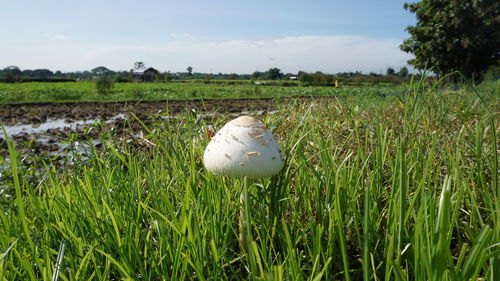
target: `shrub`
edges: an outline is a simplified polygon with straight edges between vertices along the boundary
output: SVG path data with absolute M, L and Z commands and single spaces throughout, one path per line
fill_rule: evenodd
M 111 92 L 112 88 L 113 88 L 114 84 L 113 80 L 106 78 L 102 77 L 104 78 L 99 78 L 96 82 L 96 87 L 97 91 L 99 94 L 103 94 Z

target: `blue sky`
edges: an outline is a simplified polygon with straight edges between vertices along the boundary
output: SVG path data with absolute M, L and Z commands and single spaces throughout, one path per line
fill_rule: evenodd
M 162 71 L 184 71 L 188 65 L 200 72 L 250 73 L 256 70 L 262 71 L 272 67 L 278 67 L 286 72 L 307 71 L 321 71 L 331 73 L 356 70 L 382 72 L 389 66 L 402 67 L 410 56 L 400 51 L 398 47 L 402 40 L 408 37 L 404 27 L 415 24 L 415 17 L 403 9 L 404 1 L 389 0 L 371 1 L 300 1 L 296 0 L 280 1 L 160 1 L 156 0 L 126 1 L 51 1 L 0 0 L 0 39 L 0 67 L 16 65 L 22 68 L 46 68 L 65 71 L 85 70 L 102 65 L 115 70 L 129 70 L 135 61 L 141 61 Z

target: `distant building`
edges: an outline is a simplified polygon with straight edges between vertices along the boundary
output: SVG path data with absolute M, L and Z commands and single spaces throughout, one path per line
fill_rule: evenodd
M 290 76 L 289 79 L 292 80 L 296 80 L 299 78 L 296 76 Z
M 151 67 L 148 68 L 144 70 L 135 70 L 133 71 L 133 75 L 134 79 L 139 81 L 142 82 L 150 82 L 154 81 L 157 75 L 161 73 L 157 70 Z

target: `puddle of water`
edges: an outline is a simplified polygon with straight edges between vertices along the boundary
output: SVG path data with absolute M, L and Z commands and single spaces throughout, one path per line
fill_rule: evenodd
M 35 134 L 42 133 L 50 129 L 68 129 L 73 130 L 82 125 L 87 125 L 97 121 L 96 119 L 82 120 L 76 120 L 71 122 L 67 122 L 63 119 L 51 119 L 39 124 L 16 125 L 8 126 L 3 126 L 6 132 L 8 137 L 22 133 L 31 134 Z M 118 114 L 106 120 L 106 123 L 119 119 L 125 119 L 125 114 Z M 0 138 L 4 138 L 3 134 L 0 134 Z
M 97 119 L 81 120 L 77 120 L 68 122 L 63 119 L 50 119 L 45 122 L 37 124 L 14 125 L 10 126 L 3 126 L 6 132 L 8 137 L 24 133 L 29 134 L 40 134 L 46 132 L 47 130 L 54 129 L 75 130 L 80 126 L 87 125 L 91 124 L 99 120 Z M 255 115 L 259 116 L 264 114 L 267 111 L 263 110 L 259 110 L 255 111 L 243 111 L 238 113 L 234 113 L 228 114 L 233 117 L 237 117 L 243 115 Z M 119 114 L 114 116 L 113 116 L 105 121 L 107 123 L 114 121 L 118 119 L 124 119 L 126 118 L 124 114 Z M 179 116 L 173 116 L 165 115 L 160 117 L 163 119 L 179 119 Z M 206 113 L 201 113 L 200 116 L 210 117 L 218 114 L 211 112 Z M 266 113 L 270 115 L 276 114 L 276 111 L 270 111 Z M 0 139 L 4 138 L 3 134 L 0 131 Z M 43 142 L 40 138 L 42 136 L 39 136 L 39 140 Z

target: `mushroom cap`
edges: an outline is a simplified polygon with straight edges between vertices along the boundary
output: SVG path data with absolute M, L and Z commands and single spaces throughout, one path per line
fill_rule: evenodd
M 278 143 L 272 134 L 265 126 L 262 122 L 250 116 L 242 116 L 228 122 L 215 135 L 205 149 L 204 158 L 204 166 L 210 171 L 215 174 L 236 177 L 263 178 L 271 176 L 279 172 L 284 165 L 282 153 Z

